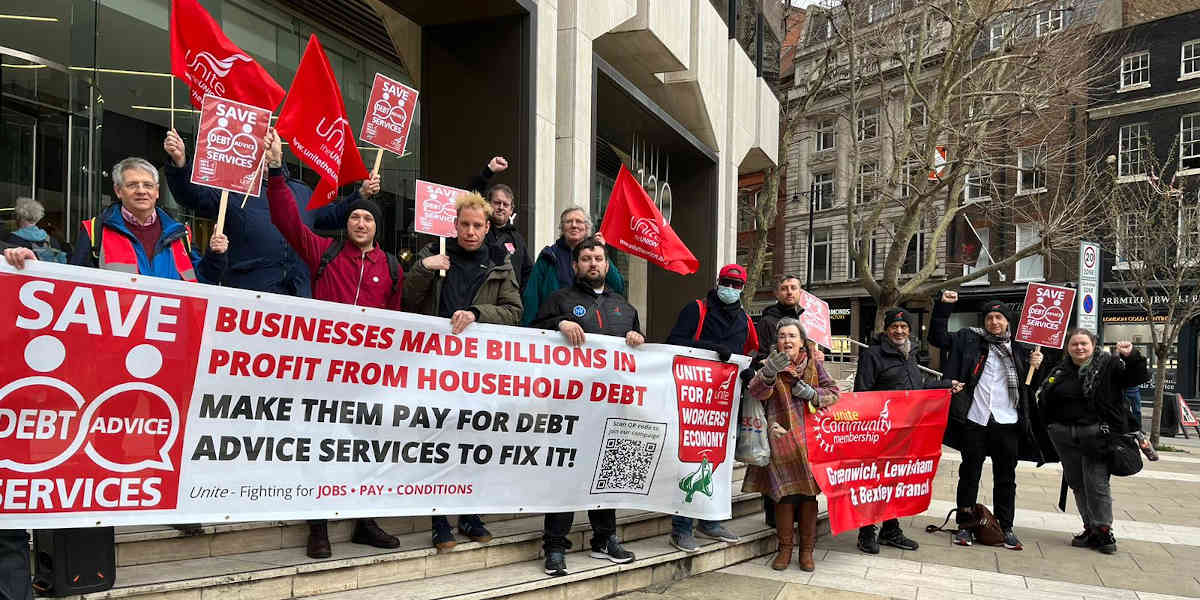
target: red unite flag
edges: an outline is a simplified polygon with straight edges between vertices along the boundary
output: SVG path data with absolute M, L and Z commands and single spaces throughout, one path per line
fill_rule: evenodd
M 695 273 L 699 267 L 699 262 L 664 219 L 661 213 L 644 189 L 635 179 L 626 166 L 622 165 L 602 221 L 601 233 L 608 244 L 628 253 L 651 261 L 665 269 L 685 275 Z
M 311 36 L 278 119 L 277 129 L 281 137 L 290 143 L 294 154 L 320 174 L 321 178 L 308 205 L 309 210 L 332 202 L 340 185 L 368 178 L 369 174 L 363 163 L 354 141 L 356 137 L 348 121 L 343 98 L 328 59 L 315 34 Z
M 172 73 L 189 85 L 191 104 L 199 110 L 206 94 L 273 110 L 278 106 L 285 94 L 281 86 L 251 57 L 227 38 L 208 12 L 195 0 L 172 0 L 170 19 L 171 55 Z

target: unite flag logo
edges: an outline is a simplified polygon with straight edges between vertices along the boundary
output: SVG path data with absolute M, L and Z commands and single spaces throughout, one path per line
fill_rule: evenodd
M 272 112 L 284 97 L 284 91 L 263 68 L 246 53 L 227 38 L 210 14 L 195 0 L 172 0 L 170 16 L 170 55 L 173 74 L 189 85 L 191 105 L 199 110 L 206 94 L 264 108 Z

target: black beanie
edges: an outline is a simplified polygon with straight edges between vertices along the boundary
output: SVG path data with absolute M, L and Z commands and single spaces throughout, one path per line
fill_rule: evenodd
M 376 223 L 377 230 L 383 226 L 382 221 L 382 211 L 378 204 L 371 200 L 366 198 L 360 198 L 352 204 L 351 204 L 347 213 L 347 221 L 352 213 L 356 210 L 365 210 L 371 213 Z
M 885 312 L 883 323 L 883 327 L 885 330 L 892 324 L 896 322 L 903 322 L 907 324 L 911 327 L 911 324 L 908 319 L 906 309 L 894 308 Z
M 986 320 L 987 315 L 993 312 L 999 313 L 1006 318 L 1011 324 L 1013 320 L 1009 306 L 1005 303 L 999 300 L 990 300 L 984 303 L 980 315 L 981 321 Z

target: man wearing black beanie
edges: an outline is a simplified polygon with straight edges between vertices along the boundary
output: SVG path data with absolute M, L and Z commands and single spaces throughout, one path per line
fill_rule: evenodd
M 983 327 L 965 327 L 951 334 L 948 330 L 948 320 L 958 297 L 957 291 L 944 291 L 935 307 L 928 340 L 949 355 L 944 364 L 945 376 L 959 379 L 964 385 L 952 397 L 944 443 L 962 454 L 956 498 L 959 530 L 954 539 L 955 545 L 970 546 L 973 542 L 971 529 L 963 527 L 979 520 L 973 513 L 985 458 L 992 457 L 994 513 L 1004 533 L 1004 547 L 1020 551 L 1023 547 L 1013 531 L 1016 484 L 1015 471 L 1019 458 L 1040 463 L 1057 459 L 1049 439 L 1038 441 L 1033 424 L 1032 396 L 1039 382 L 1025 386 L 1025 372 L 1042 364 L 1042 353 L 1012 341 L 1013 310 L 1000 300 L 985 301 L 980 313 Z

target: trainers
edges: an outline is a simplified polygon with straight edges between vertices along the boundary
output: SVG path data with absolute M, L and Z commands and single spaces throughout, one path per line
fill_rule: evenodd
M 971 531 L 967 529 L 959 529 L 954 535 L 952 540 L 955 545 L 966 546 L 972 546 L 973 542 L 973 535 Z
M 914 551 L 918 549 L 920 545 L 916 541 L 906 537 L 901 529 L 897 528 L 891 531 L 885 530 L 881 531 L 879 535 L 878 543 L 898 548 L 903 550 Z
M 615 535 L 611 535 L 600 547 L 593 546 L 590 555 L 593 558 L 610 560 L 615 563 L 622 564 L 631 562 L 635 559 L 635 555 L 631 552 L 625 549 Z
M 1148 460 L 1153 462 L 1159 460 L 1159 456 L 1156 450 L 1150 442 L 1144 436 L 1141 431 L 1136 431 L 1134 435 L 1141 450 Z
M 493 537 L 489 530 L 485 527 L 481 519 L 476 515 L 465 516 L 460 517 L 458 528 L 461 533 L 472 541 L 485 544 L 491 541 Z
M 1072 538 L 1071 546 L 1083 548 L 1090 547 L 1094 547 L 1094 538 L 1092 529 L 1090 527 L 1086 527 L 1083 531 Z
M 876 535 L 876 528 L 873 524 L 860 529 L 857 544 L 857 548 L 864 553 L 873 554 L 879 554 L 880 550 L 879 542 Z
M 1102 553 L 1107 554 L 1114 554 L 1117 550 L 1117 544 L 1114 536 L 1109 526 L 1102 526 L 1095 528 L 1093 541 L 1094 547 Z
M 720 541 L 731 543 L 737 543 L 740 539 L 738 536 L 727 529 L 720 523 L 712 523 L 708 524 L 700 523 L 696 530 L 699 536 Z
M 433 544 L 438 552 L 445 552 L 454 548 L 456 543 L 453 531 L 450 527 L 446 526 L 435 527 L 433 533 Z
M 558 577 L 568 575 L 568 571 L 566 570 L 565 555 L 563 551 L 550 551 L 545 558 L 544 572 L 548 575 Z
M 1005 548 L 1019 551 L 1024 549 L 1022 545 L 1011 529 L 1003 529 L 1004 539 L 1003 543 Z
M 691 533 L 682 533 L 672 532 L 670 539 L 670 544 L 676 548 L 684 552 L 693 553 L 698 551 L 698 545 L 694 537 Z

